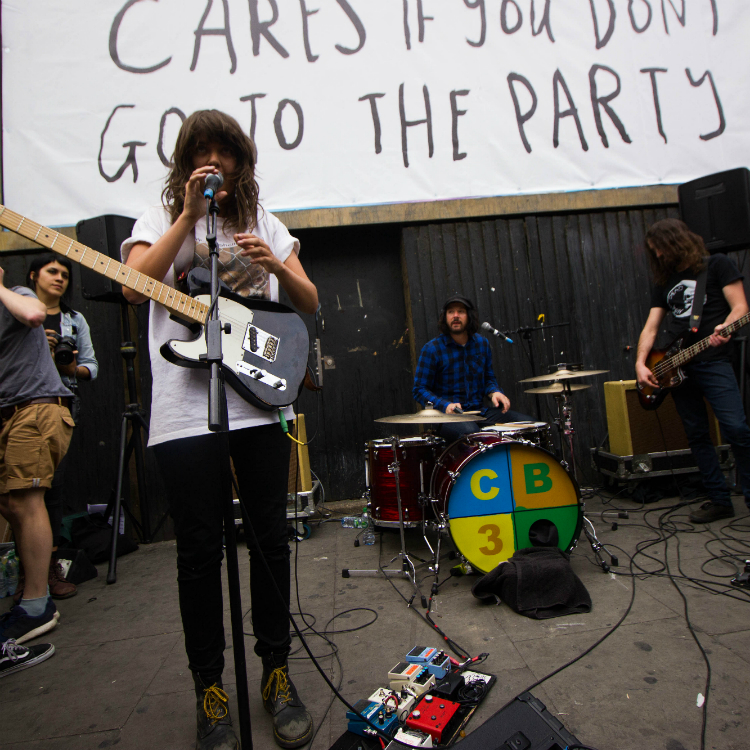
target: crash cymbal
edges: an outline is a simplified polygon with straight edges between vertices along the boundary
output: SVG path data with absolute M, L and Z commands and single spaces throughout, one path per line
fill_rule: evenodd
M 526 393 L 541 394 L 554 394 L 561 393 L 564 391 L 577 391 L 587 389 L 592 386 L 588 384 L 569 384 L 566 386 L 561 383 L 555 383 L 545 386 L 528 389 L 525 390 Z
M 396 415 L 380 418 L 373 421 L 384 423 L 407 424 L 433 424 L 453 422 L 465 422 L 484 421 L 477 419 L 477 415 L 455 414 L 447 414 L 434 409 L 424 409 L 416 413 L 410 414 Z
M 580 370 L 576 371 L 566 370 L 558 370 L 554 372 L 521 380 L 520 383 L 531 382 L 554 381 L 591 376 L 610 372 L 607 370 Z

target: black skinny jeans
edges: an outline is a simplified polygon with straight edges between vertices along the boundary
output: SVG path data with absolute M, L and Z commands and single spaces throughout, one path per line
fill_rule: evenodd
M 155 445 L 154 450 L 169 491 L 170 510 L 175 526 L 177 543 L 178 592 L 190 670 L 210 682 L 220 678 L 223 669 L 225 644 L 221 576 L 221 562 L 223 558 L 223 516 L 221 438 L 216 435 L 204 435 Z M 289 631 L 290 560 L 286 516 L 289 464 L 291 443 L 278 423 L 231 431 L 228 436 L 230 450 L 242 497 L 249 514 L 244 520 L 250 560 L 252 622 L 256 640 L 255 653 L 260 656 L 288 653 L 291 641 Z M 271 573 L 271 580 L 249 528 L 254 530 L 260 550 Z

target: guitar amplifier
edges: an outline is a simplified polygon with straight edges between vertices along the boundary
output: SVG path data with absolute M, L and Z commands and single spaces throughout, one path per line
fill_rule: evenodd
M 604 382 L 604 390 L 609 438 L 610 453 L 620 456 L 630 456 L 640 454 L 659 453 L 689 449 L 687 437 L 671 396 L 667 397 L 657 410 L 651 411 L 643 409 L 639 403 L 635 380 Z M 710 405 L 706 403 L 709 415 L 709 423 L 712 442 L 716 446 L 721 445 L 719 426 Z

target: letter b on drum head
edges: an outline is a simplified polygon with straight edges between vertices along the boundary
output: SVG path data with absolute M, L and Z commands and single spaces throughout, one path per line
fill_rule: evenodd
M 524 470 L 525 486 L 527 494 L 533 494 L 547 492 L 552 488 L 553 484 L 552 479 L 549 477 L 550 469 L 549 465 L 542 463 L 535 463 L 533 464 L 525 464 L 523 468 Z

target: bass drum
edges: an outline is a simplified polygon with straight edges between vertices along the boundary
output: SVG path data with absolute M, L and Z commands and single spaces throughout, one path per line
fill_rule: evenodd
M 431 496 L 437 499 L 438 510 L 448 521 L 450 534 L 457 549 L 477 570 L 486 573 L 511 557 L 516 550 L 533 546 L 529 537 L 557 540 L 557 546 L 565 552 L 574 548 L 581 531 L 583 516 L 577 482 L 549 451 L 530 444 L 506 439 L 489 431 L 467 435 L 447 448 L 436 463 L 431 484 Z

